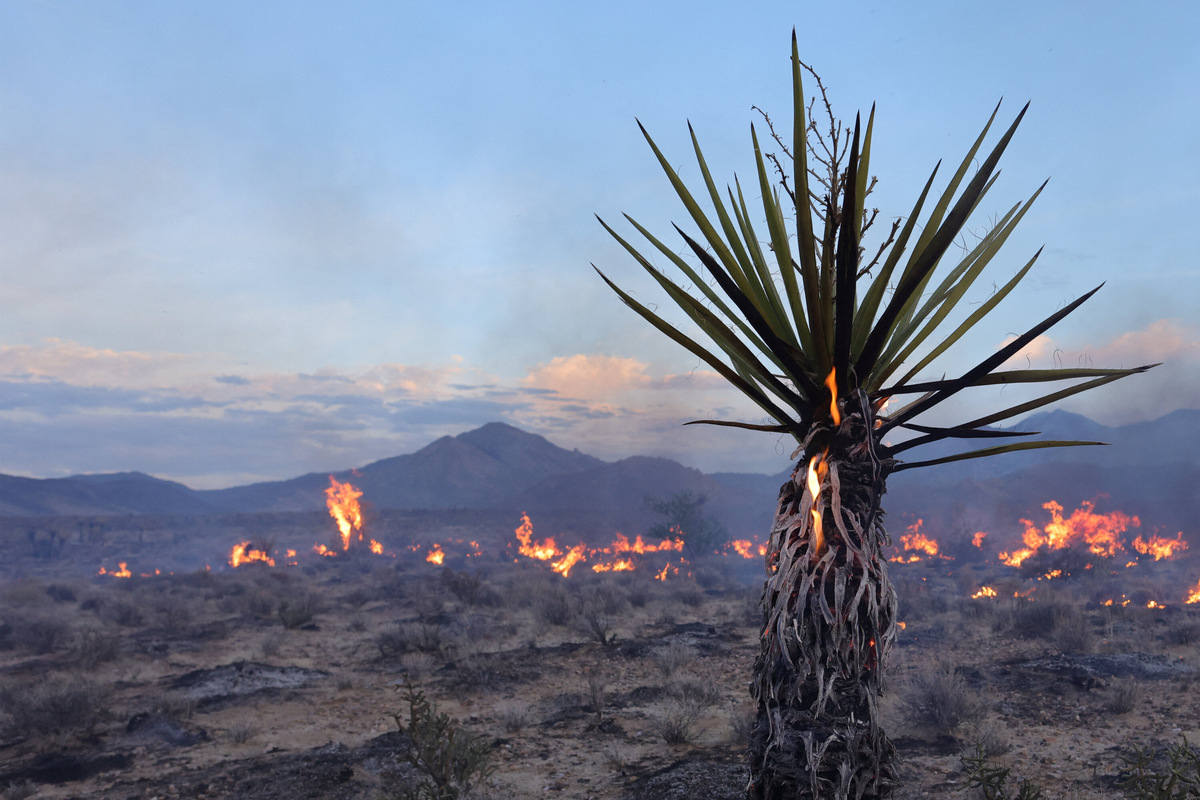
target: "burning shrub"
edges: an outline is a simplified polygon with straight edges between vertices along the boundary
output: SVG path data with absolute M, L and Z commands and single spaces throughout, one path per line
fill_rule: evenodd
M 416 786 L 406 786 L 393 793 L 392 797 L 407 800 L 456 800 L 469 797 L 472 788 L 486 780 L 495 769 L 491 756 L 491 746 L 480 737 L 464 730 L 445 713 L 439 714 L 422 692 L 407 680 L 401 688 L 404 701 L 408 705 L 407 722 L 403 713 L 392 714 L 400 730 L 409 737 L 410 743 L 404 757 L 420 776 Z
M 958 669 L 948 664 L 941 664 L 929 671 L 918 673 L 911 681 L 902 700 L 908 722 L 915 727 L 932 730 L 941 735 L 951 735 L 963 725 L 976 722 L 982 717 L 983 709 L 977 700 L 975 692 L 970 688 Z
M 19 736 L 34 738 L 51 735 L 88 735 L 105 714 L 106 692 L 96 685 L 83 679 L 59 677 L 22 686 L 6 686 L 0 689 L 0 732 L 7 738 Z

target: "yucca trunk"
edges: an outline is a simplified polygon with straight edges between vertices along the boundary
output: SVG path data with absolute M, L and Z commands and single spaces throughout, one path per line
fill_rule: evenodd
M 752 800 L 879 798 L 887 796 L 895 785 L 894 748 L 878 723 L 878 707 L 886 658 L 895 638 L 896 596 L 887 574 L 883 545 L 889 544 L 879 509 L 887 466 L 876 459 L 874 414 L 864 396 L 859 408 L 843 414 L 840 424 L 815 426 L 805 439 L 802 458 L 781 490 L 767 557 L 769 574 L 763 592 L 764 626 L 750 690 L 759 708 L 750 745 L 751 779 L 747 795 Z

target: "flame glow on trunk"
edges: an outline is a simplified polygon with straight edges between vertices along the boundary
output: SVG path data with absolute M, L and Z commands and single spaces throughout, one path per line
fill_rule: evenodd
M 336 522 L 342 539 L 343 550 L 349 550 L 353 531 L 357 530 L 361 542 L 363 521 L 361 508 L 358 500 L 364 493 L 349 483 L 340 483 L 334 476 L 329 475 L 330 486 L 325 489 L 326 501 L 329 512 Z

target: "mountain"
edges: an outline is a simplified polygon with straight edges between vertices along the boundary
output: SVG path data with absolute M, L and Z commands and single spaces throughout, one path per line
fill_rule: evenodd
M 80 475 L 56 479 L 37 479 L 0 475 L 0 516 L 81 515 L 112 514 L 205 514 L 221 510 L 208 503 L 193 490 L 180 483 L 158 479 L 140 472 L 124 472 L 99 475 Z
M 737 536 L 765 535 L 785 472 L 773 476 L 741 473 L 705 474 L 665 459 L 636 456 L 608 463 L 502 423 L 490 423 L 478 429 L 438 439 L 414 453 L 384 459 L 334 476 L 362 488 L 365 501 L 380 509 L 493 509 L 580 518 L 580 525 L 639 533 L 661 518 L 646 508 L 645 497 L 663 500 L 685 491 L 706 499 L 705 509 Z M 889 513 L 888 528 L 899 534 L 910 518 L 926 518 L 927 530 L 1012 529 L 1023 518 L 1047 520 L 1041 505 L 1053 499 L 1069 512 L 1082 501 L 1099 498 L 1098 510 L 1117 509 L 1141 516 L 1146 526 L 1188 532 L 1200 516 L 1200 494 L 1193 491 L 1200 477 L 1200 410 L 1183 410 L 1151 422 L 1112 427 L 1060 410 L 1030 416 L 1017 428 L 1040 431 L 1039 439 L 1080 439 L 1112 442 L 1110 447 L 1080 447 L 1027 451 L 900 472 L 890 477 L 883 506 Z M 313 473 L 292 479 L 203 492 L 137 472 L 41 480 L 0 475 L 0 515 L 177 514 L 314 510 L 323 508 L 329 473 Z M 937 458 L 982 446 L 977 443 L 945 440 L 902 454 L 912 461 Z

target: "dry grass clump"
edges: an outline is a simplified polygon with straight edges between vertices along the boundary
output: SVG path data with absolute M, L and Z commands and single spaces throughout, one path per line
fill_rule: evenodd
M 520 701 L 505 701 L 498 704 L 495 709 L 497 717 L 506 732 L 514 734 L 518 733 L 530 724 L 532 717 L 528 704 Z
M 916 728 L 933 731 L 940 735 L 952 735 L 962 727 L 980 721 L 984 710 L 977 699 L 976 694 L 956 668 L 949 664 L 943 663 L 930 670 L 918 673 L 904 690 L 901 700 L 907 723 Z
M 312 622 L 316 613 L 320 611 L 322 604 L 322 598 L 314 592 L 307 592 L 283 600 L 278 604 L 277 615 L 280 621 L 286 629 L 293 630 L 306 626 Z
M 77 676 L 47 678 L 27 685 L 10 685 L 0 688 L 0 733 L 9 738 L 19 737 L 36 738 L 45 736 L 88 735 L 106 714 L 107 691 L 98 685 Z
M 1127 679 L 1113 684 L 1107 705 L 1107 710 L 1115 714 L 1125 714 L 1134 710 L 1141 703 L 1143 692 L 1141 685 L 1133 679 Z
M 658 709 L 649 715 L 651 730 L 669 745 L 679 745 L 688 743 L 695 740 L 700 713 L 693 705 L 672 698 L 659 705 Z

